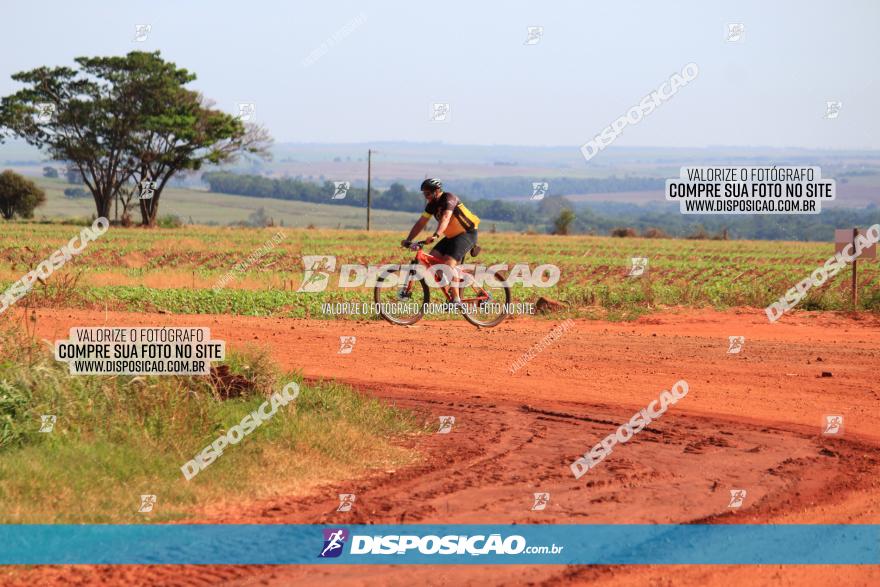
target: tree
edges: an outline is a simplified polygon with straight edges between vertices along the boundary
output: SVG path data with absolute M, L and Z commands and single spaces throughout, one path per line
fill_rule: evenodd
M 132 146 L 131 156 L 141 163 L 132 177 L 137 181 L 155 182 L 152 198 L 139 200 L 143 225 L 155 226 L 161 195 L 167 183 L 175 174 L 199 170 L 206 164 L 216 165 L 235 162 L 241 154 L 253 155 L 259 158 L 269 158 L 268 148 L 272 140 L 265 128 L 251 123 L 245 124 L 236 117 L 212 108 L 213 104 L 198 93 L 179 87 L 172 87 L 152 93 L 152 100 L 143 107 L 144 118 Z
M 0 174 L 0 214 L 7 220 L 11 220 L 15 214 L 23 218 L 32 218 L 35 208 L 45 203 L 46 199 L 45 192 L 34 183 L 9 169 Z
M 570 226 L 575 219 L 575 213 L 570 209 L 567 208 L 562 210 L 553 222 L 554 226 L 554 234 L 561 235 L 565 235 L 569 234 Z
M 570 210 L 574 207 L 571 201 L 561 196 L 547 196 L 538 202 L 537 209 L 539 214 L 543 215 L 548 218 L 550 218 L 561 213 L 563 210 L 568 209 Z
M 59 174 L 56 168 L 49 166 L 43 166 L 43 176 L 47 178 L 58 178 Z
M 151 200 L 140 200 L 143 223 L 154 226 L 162 190 L 176 172 L 199 169 L 203 164 L 229 162 L 242 152 L 266 156 L 270 137 L 262 127 L 248 126 L 232 115 L 215 110 L 197 93 L 184 87 L 196 76 L 161 58 L 160 54 L 135 51 L 121 57 L 76 58 L 79 69 L 42 67 L 13 75 L 14 80 L 24 83 L 27 87 L 0 101 L 0 140 L 10 135 L 19 137 L 40 148 L 46 148 L 53 159 L 66 161 L 82 175 L 82 180 L 93 196 L 99 216 L 109 217 L 112 202 L 122 189 L 147 180 L 157 183 Z
M 94 58 L 85 63 L 103 71 L 127 89 L 126 94 L 131 96 L 137 116 L 126 150 L 127 160 L 136 161 L 129 179 L 137 186 L 149 186 L 152 191 L 151 197 L 138 199 L 143 225 L 155 226 L 162 192 L 170 179 L 177 173 L 200 170 L 203 165 L 234 162 L 240 154 L 245 153 L 267 158 L 271 139 L 265 128 L 252 124 L 246 124 L 233 115 L 215 109 L 201 94 L 183 87 L 197 78 L 194 74 L 162 59 L 159 52 L 132 52 L 124 57 Z
M 88 65 L 87 58 L 76 58 L 81 70 L 64 67 L 42 67 L 12 75 L 13 80 L 23 83 L 26 87 L 0 101 L 0 140 L 10 135 L 21 138 L 40 149 L 45 148 L 52 159 L 66 161 L 81 173 L 83 181 L 92 194 L 99 217 L 108 217 L 111 203 L 119 188 L 127 179 L 126 162 L 123 158 L 135 116 L 130 97 L 100 70 Z
M 269 219 L 267 216 L 263 207 L 261 207 L 257 210 L 249 215 L 248 219 L 245 224 L 250 226 L 261 227 L 265 227 L 269 225 Z

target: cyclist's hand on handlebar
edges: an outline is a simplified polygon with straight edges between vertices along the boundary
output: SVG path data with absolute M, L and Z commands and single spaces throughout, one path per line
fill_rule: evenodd
M 409 248 L 412 244 L 412 241 L 406 240 L 402 240 L 401 242 L 401 246 L 405 248 Z

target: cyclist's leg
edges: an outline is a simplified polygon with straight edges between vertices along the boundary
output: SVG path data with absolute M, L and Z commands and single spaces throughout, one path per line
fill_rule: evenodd
M 471 231 L 460 234 L 454 237 L 441 240 L 432 250 L 432 254 L 442 259 L 444 263 L 452 269 L 452 282 L 450 286 L 454 301 L 460 301 L 460 282 L 461 284 L 460 272 L 456 268 L 458 264 L 462 263 L 465 256 L 476 243 L 477 235 L 476 231 Z
M 406 269 L 402 270 L 402 281 L 401 286 L 398 292 L 398 299 L 411 299 L 414 288 L 414 284 L 418 282 L 420 274 L 418 270 L 424 268 L 424 266 L 420 266 L 417 260 L 415 260 L 409 265 L 414 269 Z
M 460 302 L 460 294 L 459 287 L 460 279 L 458 271 L 456 268 L 457 264 L 457 260 L 453 257 L 448 255 L 443 255 L 444 263 L 449 266 L 452 272 L 452 275 L 450 287 L 454 302 Z

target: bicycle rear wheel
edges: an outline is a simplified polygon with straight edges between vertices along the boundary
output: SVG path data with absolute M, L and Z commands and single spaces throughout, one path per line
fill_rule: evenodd
M 429 301 L 430 294 L 428 285 L 424 280 L 412 281 L 408 298 L 403 293 L 403 285 L 389 285 L 401 283 L 401 272 L 386 275 L 378 275 L 374 293 L 374 300 L 377 305 L 377 313 L 388 322 L 398 325 L 410 325 L 416 323 L 423 317 L 425 308 Z

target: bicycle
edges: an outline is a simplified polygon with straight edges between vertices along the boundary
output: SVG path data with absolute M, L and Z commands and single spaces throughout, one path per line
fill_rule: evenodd
M 421 320 L 430 299 L 430 287 L 425 277 L 418 277 L 406 268 L 399 268 L 396 274 L 384 272 L 377 276 L 374 297 L 379 315 L 392 324 L 401 325 L 411 325 Z M 460 298 L 463 305 L 462 314 L 466 320 L 475 326 L 485 328 L 497 326 L 507 317 L 511 296 L 510 288 L 505 284 L 506 277 L 500 272 L 493 274 L 498 286 L 490 283 L 478 284 L 468 272 L 459 268 L 459 274 L 463 277 L 468 277 L 464 283 L 459 283 Z M 423 251 L 426 241 L 414 241 L 407 248 L 416 252 L 412 265 L 421 265 L 425 270 L 425 275 L 433 279 L 435 286 L 442 291 L 448 304 L 452 304 L 454 300 L 450 285 L 444 283 L 443 274 L 438 275 L 439 271 L 431 271 L 435 266 L 444 265 L 443 260 Z M 422 301 L 418 303 L 412 299 L 417 293 L 416 283 L 420 284 Z M 479 247 L 475 246 L 469 253 L 474 258 L 479 252 Z M 395 280 L 392 284 L 392 275 Z M 402 282 L 399 287 L 394 287 Z

